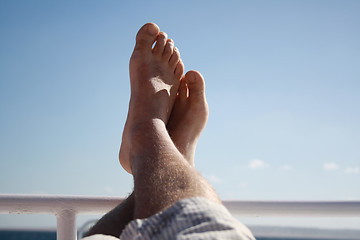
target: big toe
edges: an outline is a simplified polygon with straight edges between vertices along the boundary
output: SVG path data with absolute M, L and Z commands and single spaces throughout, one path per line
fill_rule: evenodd
M 138 32 L 136 38 L 136 47 L 139 48 L 145 48 L 151 50 L 152 46 L 156 39 L 160 31 L 159 27 L 156 24 L 152 23 L 148 23 L 144 25 L 143 25 Z
M 205 82 L 203 76 L 197 71 L 190 71 L 185 74 L 185 78 L 189 91 L 189 98 L 190 100 L 199 101 L 204 101 L 205 99 Z

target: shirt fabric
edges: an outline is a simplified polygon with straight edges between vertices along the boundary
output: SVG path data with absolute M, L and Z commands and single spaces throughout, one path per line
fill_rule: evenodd
M 121 240 L 148 240 L 153 239 L 162 240 L 175 239 L 179 240 L 222 239 L 255 240 L 250 230 L 234 218 L 224 206 L 204 198 L 198 197 L 180 200 L 165 210 L 145 219 L 137 219 L 130 222 L 125 228 L 120 237 Z M 94 238 L 99 236 L 94 235 L 83 240 L 108 239 L 106 238 Z

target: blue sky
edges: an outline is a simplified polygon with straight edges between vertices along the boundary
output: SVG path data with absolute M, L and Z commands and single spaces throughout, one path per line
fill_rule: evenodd
M 180 50 L 186 70 L 199 70 L 205 78 L 210 112 L 209 122 L 199 142 L 196 160 L 196 167 L 214 186 L 223 199 L 277 200 L 360 200 L 360 93 L 360 28 L 359 1 L 167 1 L 0 1 L 0 193 L 101 195 L 124 196 L 132 190 L 132 179 L 119 165 L 117 156 L 129 98 L 128 63 L 137 29 L 147 22 L 154 22 L 173 39 Z

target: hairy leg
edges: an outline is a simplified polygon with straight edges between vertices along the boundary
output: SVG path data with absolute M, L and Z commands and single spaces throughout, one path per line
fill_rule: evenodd
M 189 71 L 182 79 L 179 88 L 177 97 L 175 102 L 174 107 L 167 125 L 167 129 L 172 140 L 177 148 L 185 158 L 188 163 L 193 166 L 194 164 L 195 151 L 198 139 L 207 121 L 209 111 L 205 95 L 205 87 L 204 80 L 200 73 L 195 71 Z M 98 234 L 110 235 L 115 237 L 119 237 L 122 231 L 130 221 L 134 220 L 134 210 L 135 204 L 133 192 L 129 197 L 122 202 L 115 208 L 100 219 L 90 230 L 87 234 L 87 236 Z

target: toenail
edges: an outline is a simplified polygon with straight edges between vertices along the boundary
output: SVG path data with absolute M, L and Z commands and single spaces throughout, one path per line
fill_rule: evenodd
M 195 78 L 190 78 L 186 80 L 188 81 L 186 82 L 191 83 L 189 84 L 195 83 Z
M 157 34 L 158 32 L 157 25 L 152 23 L 148 23 L 147 25 L 146 23 L 146 29 L 149 33 L 153 35 L 153 34 Z
M 161 36 L 165 38 L 167 38 L 167 34 L 164 32 L 160 32 L 159 36 Z
M 191 84 L 191 83 L 195 83 L 196 81 L 196 76 L 193 76 L 186 78 L 187 82 Z

